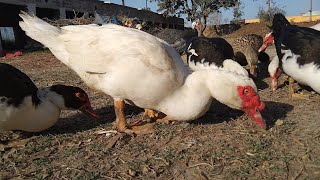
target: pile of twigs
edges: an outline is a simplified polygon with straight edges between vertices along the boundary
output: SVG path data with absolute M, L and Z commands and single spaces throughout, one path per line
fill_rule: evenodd
M 90 17 L 91 18 L 82 17 L 78 17 L 80 18 L 66 19 L 59 19 L 51 20 L 53 19 L 43 18 L 43 20 L 44 20 L 50 24 L 55 26 L 60 27 L 70 25 L 83 25 L 90 24 L 94 23 L 94 18 Z

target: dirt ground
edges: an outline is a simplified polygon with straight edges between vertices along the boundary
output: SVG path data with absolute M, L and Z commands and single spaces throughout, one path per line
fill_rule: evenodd
M 0 58 L 0 61 L 11 64 L 28 74 L 39 87 L 43 87 L 59 83 L 81 87 L 87 91 L 94 107 L 102 118 L 95 120 L 75 111 L 63 111 L 61 118 L 55 126 L 44 132 L 27 134 L 19 131 L 2 133 L 0 148 L 0 179 L 184 179 L 188 180 L 201 179 L 320 179 L 320 96 L 296 84 L 296 88 L 312 96 L 309 100 L 289 99 L 288 94 L 288 84 L 284 74 L 280 79 L 280 87 L 276 92 L 272 92 L 269 87 L 270 79 L 267 73 L 267 63 L 261 63 L 259 78 L 255 79 L 261 99 L 265 102 L 266 108 L 262 113 L 269 126 L 267 131 L 259 129 L 247 115 L 240 111 L 231 109 L 217 102 L 213 103 L 209 111 L 202 117 L 190 123 L 157 124 L 155 132 L 151 134 L 134 136 L 117 133 L 110 131 L 115 117 L 112 100 L 109 96 L 90 90 L 73 71 L 61 63 L 48 51 L 38 51 L 10 59 Z M 126 112 L 128 119 L 138 119 L 141 115 L 143 110 L 133 107 L 127 107 Z M 250 30 L 254 33 L 255 29 Z

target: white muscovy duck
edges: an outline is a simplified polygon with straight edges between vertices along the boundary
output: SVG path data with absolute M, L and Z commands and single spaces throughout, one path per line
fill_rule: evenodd
M 67 26 L 58 28 L 51 25 L 34 16 L 23 13 L 19 15 L 23 20 L 20 25 L 27 35 L 48 47 L 57 58 L 76 72 L 87 85 L 93 89 L 103 92 L 111 96 L 114 100 L 116 119 L 115 125 L 118 131 L 129 133 L 144 133 L 144 129 L 127 126 L 124 110 L 125 102 L 143 108 L 159 111 L 167 116 L 160 120 L 171 120 L 184 121 L 193 120 L 205 114 L 211 103 L 212 97 L 232 108 L 241 109 L 248 113 L 260 127 L 265 128 L 266 124 L 260 113 L 265 105 L 260 101 L 254 81 L 246 76 L 222 70 L 202 70 L 190 74 L 177 51 L 164 41 L 140 30 L 109 24 L 101 26 L 93 25 L 87 25 Z
M 232 47 L 225 39 L 221 38 L 213 38 L 199 37 L 195 37 L 190 40 L 187 44 L 187 48 L 186 52 L 187 56 L 187 63 L 190 69 L 194 71 L 206 69 L 217 69 L 221 68 L 247 76 L 249 76 L 248 72 L 243 68 L 240 64 L 233 60 L 234 58 L 234 52 Z
M 0 89 L 0 131 L 17 130 L 21 130 L 29 132 L 38 132 L 49 128 L 55 124 L 59 118 L 62 109 L 67 109 L 78 110 L 96 117 L 96 115 L 92 108 L 87 94 L 81 88 L 77 87 L 61 85 L 56 85 L 42 89 L 38 89 L 36 86 L 28 76 L 16 68 L 8 64 L 0 63 L 0 83 L 4 85 Z
M 281 14 L 276 14 L 274 17 L 272 27 L 272 32 L 265 39 L 265 45 L 271 45 L 274 41 L 275 43 L 277 55 L 272 61 L 269 65 L 268 69 L 272 80 L 272 89 L 276 90 L 278 84 L 277 80 L 280 75 L 282 69 L 289 77 L 289 90 L 291 97 L 306 98 L 301 94 L 294 93 L 293 86 L 294 80 L 304 85 L 308 85 L 309 86 L 318 93 L 320 93 L 320 31 L 310 28 L 302 27 L 291 25 L 285 17 Z M 268 46 L 263 46 L 262 49 L 267 47 Z

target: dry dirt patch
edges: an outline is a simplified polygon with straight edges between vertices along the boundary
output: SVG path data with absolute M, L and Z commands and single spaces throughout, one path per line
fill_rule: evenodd
M 102 131 L 110 130 L 114 119 L 113 101 L 109 96 L 90 90 L 73 71 L 61 63 L 48 51 L 24 54 L 26 55 L 10 59 L 1 58 L 1 62 L 9 63 L 22 70 L 31 77 L 38 86 L 42 87 L 58 83 L 80 86 L 88 92 L 94 106 L 103 118 L 97 120 L 93 120 L 78 112 L 64 111 L 61 118 L 57 124 L 45 132 L 27 135 L 23 141 L 13 148 L 3 148 L 0 152 L 0 179 L 130 179 L 294 179 L 320 179 L 320 125 L 319 121 L 320 113 L 320 98 L 319 94 L 313 94 L 310 100 L 292 100 L 288 98 L 288 89 L 285 77 L 281 77 L 280 82 L 281 86 L 279 90 L 273 93 L 268 87 L 269 80 L 266 70 L 267 64 L 262 64 L 260 78 L 255 80 L 259 89 L 259 93 L 266 104 L 266 108 L 263 114 L 272 128 L 267 131 L 260 130 L 248 117 L 241 112 L 229 108 L 215 101 L 207 114 L 192 123 L 177 123 L 166 125 L 156 125 L 156 130 L 153 134 L 133 136 Z M 1 145 L 5 146 L 16 141 L 17 136 L 20 132 L 1 133 Z M 142 110 L 138 108 L 129 107 L 126 112 L 130 120 L 136 118 L 141 114 Z M 307 93 L 311 91 L 303 90 Z

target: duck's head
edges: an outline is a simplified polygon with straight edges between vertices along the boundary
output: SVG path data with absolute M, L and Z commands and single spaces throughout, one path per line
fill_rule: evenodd
M 275 43 L 274 40 L 275 39 L 279 38 L 279 36 L 282 31 L 286 26 L 290 26 L 291 25 L 289 21 L 287 20 L 283 14 L 279 13 L 276 13 L 273 18 L 272 25 L 270 28 L 268 25 L 268 27 L 271 31 L 271 32 L 267 34 L 263 40 L 263 45 L 260 47 L 259 52 L 263 51 L 264 50 L 269 46 L 274 44 Z
M 268 47 L 274 44 L 274 37 L 272 33 L 273 32 L 268 32 L 270 33 L 266 34 L 263 40 L 263 44 L 262 45 L 259 49 L 258 52 L 262 52 L 263 51 Z
M 258 55 L 255 50 L 251 47 L 249 46 L 244 49 L 244 53 L 247 59 L 249 67 L 249 71 L 250 73 L 253 77 L 257 77 L 257 71 L 258 59 Z
M 54 85 L 50 87 L 50 91 L 55 93 L 58 96 L 52 99 L 52 101 L 58 106 L 62 109 L 66 109 L 79 110 L 86 114 L 87 114 L 96 118 L 99 116 L 94 112 L 94 111 L 92 107 L 88 96 L 86 92 L 80 88 L 79 87 L 60 85 Z
M 248 114 L 255 122 L 260 128 L 266 129 L 266 123 L 262 116 L 260 112 L 264 109 L 265 105 L 260 99 L 257 90 L 256 86 L 252 79 L 235 73 L 229 73 L 235 75 L 229 75 L 215 80 L 214 84 L 215 88 L 211 88 L 210 90 L 213 97 L 222 103 L 232 108 L 242 110 Z M 221 88 L 217 88 L 216 89 L 217 85 Z M 219 84 L 215 84 L 218 82 L 219 80 Z

